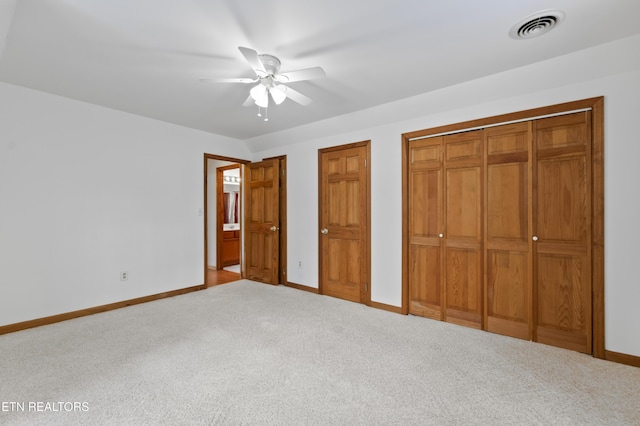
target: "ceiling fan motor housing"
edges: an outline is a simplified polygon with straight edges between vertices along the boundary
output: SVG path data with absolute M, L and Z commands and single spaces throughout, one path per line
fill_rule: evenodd
M 276 57 L 271 55 L 265 54 L 260 54 L 258 56 L 268 74 L 272 76 L 277 74 L 280 70 L 281 64 L 280 60 Z

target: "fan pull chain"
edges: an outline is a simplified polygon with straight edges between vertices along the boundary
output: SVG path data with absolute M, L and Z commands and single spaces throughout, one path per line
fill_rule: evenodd
M 263 121 L 267 122 L 268 120 L 269 122 L 268 113 L 268 109 L 266 108 L 264 108 L 264 116 Z M 259 105 L 258 107 L 258 111 L 257 116 L 259 117 L 263 117 L 262 110 L 262 109 Z

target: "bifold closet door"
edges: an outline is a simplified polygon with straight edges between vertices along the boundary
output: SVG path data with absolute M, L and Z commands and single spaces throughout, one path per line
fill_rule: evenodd
M 592 353 L 592 240 L 591 111 L 586 111 L 562 116 L 536 120 L 534 124 L 535 161 L 534 168 L 536 183 L 534 190 L 534 222 L 533 236 L 535 339 L 540 342 L 588 353 Z
M 444 222 L 444 291 L 445 321 L 482 329 L 483 295 L 482 288 L 483 282 L 483 131 L 479 130 L 444 136 Z
M 582 111 L 443 136 L 412 140 L 408 144 L 409 313 L 415 314 L 587 353 L 593 353 L 593 208 L 592 134 L 591 111 Z
M 483 300 L 482 293 L 483 269 L 482 233 L 483 201 L 482 179 L 483 144 L 482 131 L 475 131 L 440 137 L 436 137 L 413 141 L 409 144 L 409 292 L 409 313 L 481 329 Z
M 442 289 L 443 247 L 443 185 L 442 136 L 409 142 L 408 172 L 409 232 L 409 313 L 439 320 L 443 319 L 443 293 Z
M 528 340 L 532 340 L 532 272 L 531 237 L 532 221 L 531 208 L 532 186 L 531 151 L 532 139 L 531 122 L 524 122 L 485 129 L 486 175 L 485 254 L 486 259 L 485 292 L 486 301 L 485 318 L 485 330 Z

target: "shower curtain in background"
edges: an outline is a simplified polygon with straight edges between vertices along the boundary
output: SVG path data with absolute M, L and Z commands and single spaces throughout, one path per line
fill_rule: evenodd
M 225 207 L 224 216 L 224 223 L 239 223 L 239 219 L 238 210 L 239 192 L 224 192 L 224 209 Z

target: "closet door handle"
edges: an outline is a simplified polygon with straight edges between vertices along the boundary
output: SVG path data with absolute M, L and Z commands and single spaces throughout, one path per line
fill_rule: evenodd
M 443 238 L 445 236 L 443 235 L 445 234 L 442 233 L 438 234 L 439 239 L 440 238 Z
M 538 237 L 534 235 L 532 238 L 532 240 L 535 241 L 533 242 L 538 241 Z
M 326 228 L 322 228 L 320 232 L 323 234 L 328 234 L 328 229 Z
M 278 230 L 279 229 L 275 226 L 271 226 L 273 227 L 270 227 L 270 230 L 274 232 Z

